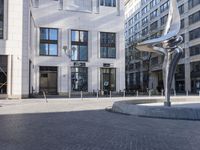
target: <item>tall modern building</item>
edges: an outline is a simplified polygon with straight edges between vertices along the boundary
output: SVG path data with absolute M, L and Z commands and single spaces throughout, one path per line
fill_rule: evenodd
M 126 51 L 126 84 L 128 90 L 140 90 L 144 91 L 148 88 L 154 90 L 157 94 L 163 89 L 163 85 L 162 68 L 163 57 L 154 54 L 142 52 L 137 51 L 134 47 L 136 42 L 161 36 L 163 32 L 168 16 L 169 0 L 127 0 L 125 6 L 125 12 L 126 16 L 125 27 Z M 175 89 L 177 93 L 183 93 L 187 92 L 198 93 L 200 90 L 200 0 L 177 0 L 181 17 L 181 29 L 179 34 L 182 35 L 184 40 L 181 46 L 184 50 L 184 54 L 179 62 L 174 79 L 172 89 Z
M 124 0 L 29 0 L 0 0 L 0 95 L 11 97 L 27 97 L 33 94 L 38 94 L 45 90 L 49 94 L 62 95 L 66 95 L 72 92 L 91 92 L 101 90 L 102 94 L 106 91 L 110 91 L 117 92 L 125 89 L 125 53 L 124 30 Z

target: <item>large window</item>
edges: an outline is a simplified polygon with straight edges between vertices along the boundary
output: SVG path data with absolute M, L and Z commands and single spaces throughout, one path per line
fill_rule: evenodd
M 116 35 L 115 33 L 111 33 L 101 32 L 100 35 L 100 54 L 101 58 L 116 58 Z
M 193 40 L 199 38 L 200 38 L 200 28 L 197 28 L 189 32 L 189 40 Z
M 196 45 L 189 47 L 190 52 L 190 56 L 199 55 L 200 53 L 200 44 Z
M 73 30 L 71 32 L 71 38 L 72 54 L 72 61 L 87 61 L 88 59 L 88 33 L 87 31 Z
M 100 5 L 102 6 L 115 7 L 116 7 L 116 0 L 100 0 Z
M 193 24 L 199 21 L 200 21 L 200 11 L 198 11 L 189 16 L 189 25 Z
M 58 29 L 48 28 L 40 28 L 40 55 L 45 56 L 57 56 L 58 54 Z
M 88 68 L 84 67 L 72 67 L 71 70 L 71 81 L 72 91 L 87 91 L 88 89 Z
M 200 4 L 200 0 L 188 0 L 188 8 L 190 9 Z
M 4 29 L 3 31 L 4 27 L 4 0 L 0 0 L 0 39 L 3 39 L 3 35 Z

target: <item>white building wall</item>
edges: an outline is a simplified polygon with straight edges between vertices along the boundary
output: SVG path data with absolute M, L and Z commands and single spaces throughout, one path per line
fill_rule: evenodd
M 7 91 L 8 97 L 15 98 L 27 97 L 28 95 L 27 87 L 28 77 L 27 66 L 24 66 L 25 63 L 27 63 L 28 57 L 28 44 L 27 46 L 28 41 L 23 41 L 28 38 L 28 27 L 27 25 L 29 21 L 27 15 L 28 17 L 29 5 L 29 1 L 25 0 L 5 0 L 5 5 L 4 26 L 4 39 L 0 41 L 0 55 L 8 55 L 8 93 Z
M 103 64 L 106 63 L 112 64 L 113 67 L 117 69 L 116 89 L 117 91 L 125 89 L 125 62 L 124 29 L 124 1 L 120 0 L 120 6 L 116 7 L 106 7 L 98 6 L 97 0 L 92 0 L 92 6 L 91 12 L 75 11 L 69 10 L 67 6 L 62 10 L 58 10 L 58 2 L 51 0 L 41 0 L 38 8 L 32 8 L 31 10 L 36 30 L 32 35 L 33 38 L 37 39 L 35 45 L 34 43 L 31 51 L 36 51 L 33 58 L 34 68 L 32 71 L 34 74 L 33 88 L 35 92 L 39 92 L 39 66 L 58 66 L 59 77 L 58 82 L 58 92 L 61 94 L 66 93 L 70 90 L 71 86 L 71 72 L 70 67 L 73 66 L 73 62 L 64 54 L 62 47 L 67 46 L 71 49 L 71 44 L 70 29 L 86 30 L 89 32 L 88 55 L 88 62 L 86 62 L 86 67 L 88 67 L 88 91 L 91 92 L 94 90 L 100 89 L 100 67 L 103 67 Z M 59 28 L 59 44 L 58 55 L 57 57 L 45 56 L 39 56 L 39 27 Z M 117 34 L 117 49 L 116 53 L 117 55 L 116 59 L 100 59 L 100 32 L 113 32 Z

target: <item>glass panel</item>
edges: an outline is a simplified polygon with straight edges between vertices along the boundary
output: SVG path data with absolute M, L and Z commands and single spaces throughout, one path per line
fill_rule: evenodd
M 49 55 L 57 55 L 57 44 L 49 44 Z
M 40 44 L 40 55 L 48 55 L 48 44 Z
M 79 31 L 73 31 L 72 29 L 71 33 L 71 37 L 72 41 L 78 42 L 79 40 Z
M 80 42 L 87 42 L 88 40 L 88 32 L 84 31 L 80 31 Z
M 70 59 L 75 60 L 79 60 L 79 50 L 77 45 L 72 45 L 72 58 Z
M 105 6 L 111 6 L 111 0 L 105 0 Z
M 48 40 L 48 29 L 42 28 L 40 28 L 40 39 L 44 40 Z
M 113 6 L 116 7 L 116 0 L 113 0 Z
M 88 58 L 88 47 L 86 46 L 80 46 L 80 60 L 87 60 Z
M 56 29 L 49 29 L 49 33 L 50 35 L 49 36 L 50 40 L 57 40 L 58 38 L 58 30 Z
M 101 52 L 101 58 L 106 58 L 107 56 L 107 48 L 105 47 L 101 47 L 100 52 L 101 50 L 100 54 Z
M 72 73 L 71 77 L 72 89 L 74 91 L 87 91 L 88 83 L 88 79 L 87 68 L 72 68 Z M 73 72 L 74 71 L 76 72 Z
M 111 58 L 115 58 L 116 56 L 116 48 L 108 48 L 108 57 Z

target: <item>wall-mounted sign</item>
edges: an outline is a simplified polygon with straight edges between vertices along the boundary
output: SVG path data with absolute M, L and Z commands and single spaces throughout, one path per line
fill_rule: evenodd
M 74 62 L 74 66 L 77 67 L 86 67 L 86 63 Z
M 111 65 L 112 64 L 105 63 L 104 62 L 103 67 L 110 67 Z

